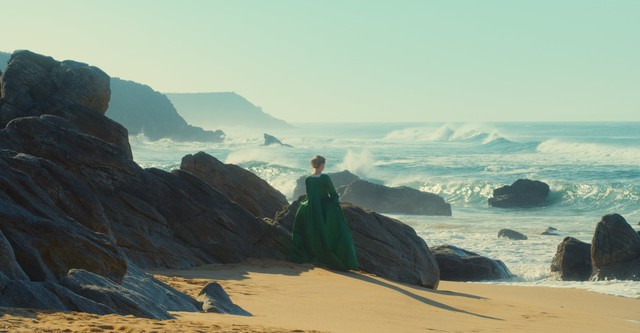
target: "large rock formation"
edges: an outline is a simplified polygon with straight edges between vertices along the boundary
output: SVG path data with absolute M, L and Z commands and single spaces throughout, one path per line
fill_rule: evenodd
M 127 130 L 121 125 L 105 117 L 104 113 L 107 109 L 110 95 L 109 78 L 105 73 L 98 68 L 70 60 L 59 62 L 50 57 L 44 56 L 27 51 L 18 51 L 13 54 L 2 77 L 0 88 L 0 128 L 4 128 L 8 122 L 16 118 L 28 116 L 37 116 L 46 114 L 59 116 L 67 120 L 83 132 L 118 146 L 128 158 L 132 158 L 131 150 L 128 140 Z
M 349 202 L 362 207 L 383 213 L 402 214 L 437 215 L 448 216 L 452 215 L 450 204 L 446 203 L 443 198 L 435 194 L 421 191 L 404 186 L 398 187 L 389 187 L 373 183 L 360 179 L 352 182 L 348 185 L 339 189 L 340 201 Z
M 122 80 L 117 78 L 111 78 L 111 87 L 112 93 L 111 102 L 106 115 L 125 126 L 131 135 L 143 134 L 151 140 L 158 140 L 164 138 L 169 138 L 176 141 L 220 142 L 224 140 L 225 134 L 220 130 L 213 131 L 205 130 L 200 127 L 189 125 L 179 114 L 166 96 L 154 90 L 149 86 L 131 81 Z
M 145 301 L 127 280 L 134 263 L 143 267 L 189 267 L 204 263 L 241 261 L 253 251 L 253 246 L 269 230 L 269 225 L 192 174 L 178 170 L 170 173 L 155 169 L 144 170 L 132 161 L 125 128 L 102 115 L 107 106 L 104 96 L 108 90 L 108 77 L 96 68 L 74 62 L 59 63 L 51 58 L 24 51 L 14 53 L 1 81 L 0 118 L 5 126 L 0 131 L 0 181 L 3 189 L 0 202 L 0 269 L 0 305 L 107 313 L 133 314 L 161 318 L 168 316 L 147 306 L 159 300 Z M 160 288 L 164 294 L 180 299 L 189 298 L 150 279 L 143 289 Z M 191 311 L 193 306 L 169 302 L 164 311 Z M 114 288 L 126 298 L 115 302 Z
M 183 157 L 180 169 L 192 173 L 245 208 L 258 217 L 264 217 L 273 218 L 283 207 L 289 205 L 284 195 L 272 187 L 265 181 L 254 174 L 236 165 L 223 163 L 214 157 L 203 152 L 199 152 L 193 155 L 187 155 Z
M 591 248 L 591 259 L 593 267 L 592 279 L 600 279 L 640 280 L 640 234 L 631 227 L 621 215 L 617 214 L 604 215 L 601 220 L 597 225 L 592 241 Z
M 164 93 L 171 101 L 178 111 L 178 113 L 188 121 L 209 128 L 242 127 L 263 129 L 272 128 L 291 128 L 293 126 L 264 112 L 259 106 L 256 106 L 243 97 L 233 92 L 213 92 L 209 93 Z
M 333 173 L 326 173 L 331 179 L 336 189 L 350 184 L 354 181 L 360 179 L 359 177 L 353 174 L 347 170 L 342 170 L 344 171 Z M 293 198 L 296 199 L 300 197 L 301 195 L 305 195 L 306 191 L 305 184 L 305 180 L 307 176 L 302 176 L 297 179 L 293 194 Z
M 558 272 L 562 280 L 571 281 L 585 281 L 589 279 L 592 273 L 591 252 L 591 245 L 571 237 L 566 237 L 558 246 L 550 268 L 551 272 Z
M 348 224 L 351 230 L 357 256 L 361 270 L 383 277 L 402 282 L 421 285 L 430 288 L 436 289 L 439 282 L 439 268 L 425 241 L 415 233 L 413 229 L 399 221 L 361 208 L 350 204 L 342 203 L 342 207 Z M 292 229 L 298 204 L 305 198 L 301 197 L 287 208 L 276 216 L 276 224 L 283 226 L 288 232 Z
M 502 261 L 496 260 L 481 256 L 475 253 L 461 249 L 451 245 L 442 245 L 440 246 L 432 247 L 431 250 L 434 255 L 440 270 L 440 277 L 442 280 L 455 281 L 473 281 L 494 280 L 507 279 L 513 277 L 513 275 Z
M 511 185 L 507 185 L 494 190 L 493 193 L 493 197 L 488 199 L 488 204 L 494 207 L 509 208 L 523 208 L 543 206 L 547 204 L 547 198 L 550 191 L 548 184 L 539 181 L 524 179 L 519 179 Z

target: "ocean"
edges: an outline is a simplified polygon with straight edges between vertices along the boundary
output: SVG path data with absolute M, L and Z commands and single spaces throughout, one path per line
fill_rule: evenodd
M 310 173 L 309 159 L 317 154 L 327 157 L 326 173 L 348 170 L 364 179 L 389 186 L 407 186 L 440 195 L 452 206 L 452 216 L 388 215 L 413 227 L 429 246 L 450 244 L 490 258 L 502 260 L 515 276 L 510 280 L 482 282 L 487 283 L 585 289 L 600 293 L 640 299 L 640 282 L 619 280 L 578 282 L 561 281 L 556 274 L 550 272 L 550 264 L 559 243 L 568 235 L 590 244 L 597 223 L 604 214 L 617 213 L 623 216 L 635 230 L 640 230 L 640 122 L 595 123 L 568 122 L 562 123 L 317 123 L 294 124 L 295 128 L 266 131 L 292 147 L 264 146 L 263 130 L 237 128 L 222 128 L 228 136 L 224 143 L 207 144 L 166 140 L 151 142 L 140 136 L 130 138 L 135 161 L 143 167 L 154 167 L 169 171 L 178 168 L 184 155 L 203 151 L 226 163 L 236 164 L 258 175 L 284 194 L 291 201 L 297 178 Z M 524 209 L 502 209 L 488 206 L 487 201 L 495 188 L 511 184 L 521 178 L 543 181 L 551 186 L 550 203 L 547 207 Z M 498 231 L 504 228 L 512 229 L 528 235 L 528 240 L 516 241 L 497 237 Z M 557 236 L 541 235 L 549 226 L 557 229 Z

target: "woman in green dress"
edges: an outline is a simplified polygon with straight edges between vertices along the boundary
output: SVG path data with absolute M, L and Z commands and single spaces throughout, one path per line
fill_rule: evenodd
M 293 242 L 293 248 L 291 254 L 292 261 L 300 263 L 311 263 L 326 266 L 333 269 L 345 271 L 358 269 L 358 264 L 351 234 L 340 206 L 338 196 L 330 177 L 322 173 L 325 166 L 325 158 L 321 156 L 316 156 L 310 161 L 315 173 L 305 179 L 307 198 L 301 202 L 296 213 L 292 234 Z

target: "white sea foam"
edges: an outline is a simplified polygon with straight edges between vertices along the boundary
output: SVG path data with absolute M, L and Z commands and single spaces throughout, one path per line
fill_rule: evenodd
M 539 153 L 553 156 L 568 161 L 583 161 L 593 163 L 609 165 L 607 164 L 618 165 L 624 164 L 631 165 L 637 165 L 640 158 L 640 149 L 637 147 L 620 147 L 615 145 L 611 145 L 603 143 L 591 143 L 565 140 L 561 139 L 551 139 L 543 142 L 538 145 L 537 150 Z
M 338 168 L 345 170 L 348 170 L 352 173 L 357 175 L 361 177 L 365 177 L 370 176 L 371 171 L 374 166 L 374 159 L 371 153 L 367 150 L 358 151 L 348 150 L 344 156 L 342 162 L 338 163 Z

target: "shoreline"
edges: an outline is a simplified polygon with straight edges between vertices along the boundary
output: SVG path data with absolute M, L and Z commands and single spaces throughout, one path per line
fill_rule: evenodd
M 282 261 L 250 259 L 242 263 L 207 265 L 185 270 L 147 270 L 155 277 L 194 297 L 207 282 L 215 281 L 222 285 L 234 303 L 251 313 L 251 317 L 211 313 L 172 312 L 176 319 L 162 321 L 128 316 L 109 315 L 103 316 L 82 313 L 0 308 L 0 332 L 188 332 L 423 332 L 427 331 L 444 332 L 534 332 L 562 330 L 572 332 L 637 332 L 640 328 L 640 299 L 606 295 L 578 289 L 500 285 L 496 284 L 441 281 L 438 290 L 394 282 L 361 272 L 337 272 L 308 265 L 300 265 Z

